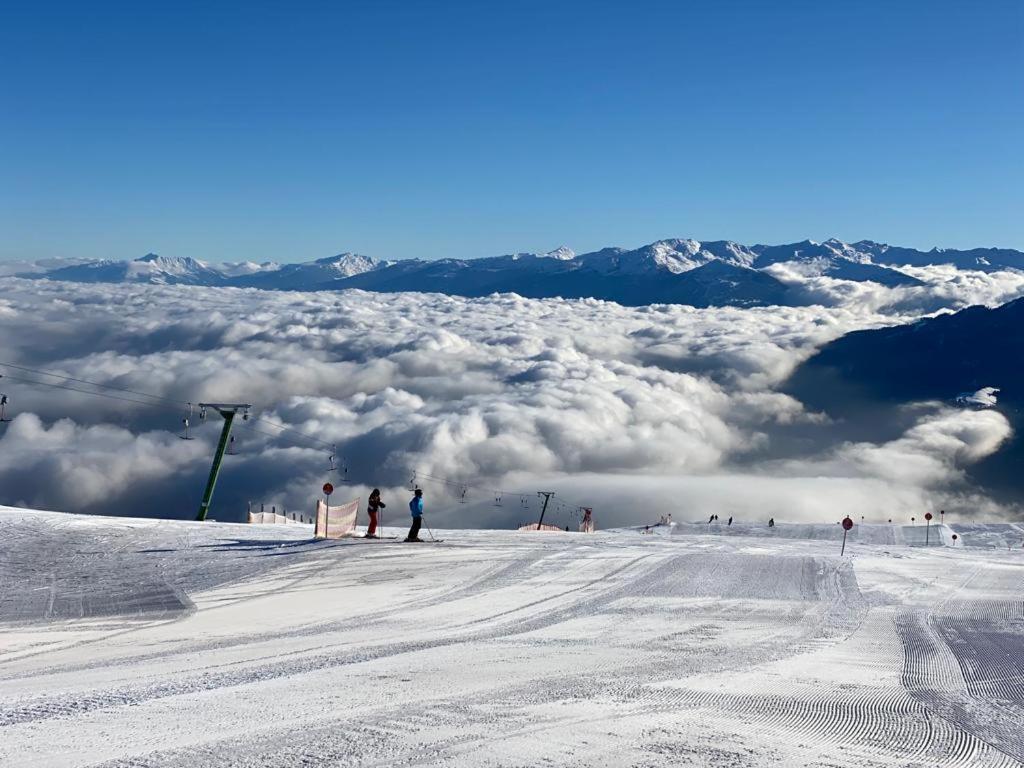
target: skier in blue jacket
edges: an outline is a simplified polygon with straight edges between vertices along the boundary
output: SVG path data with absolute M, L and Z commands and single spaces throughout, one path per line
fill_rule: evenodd
M 410 500 L 409 507 L 412 518 L 412 525 L 405 542 L 419 542 L 423 541 L 418 535 L 422 524 L 423 502 L 423 493 L 421 489 L 417 488 L 414 493 L 414 497 Z

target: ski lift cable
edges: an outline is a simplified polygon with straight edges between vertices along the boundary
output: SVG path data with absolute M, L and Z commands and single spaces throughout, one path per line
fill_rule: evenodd
M 258 421 L 270 427 L 301 436 L 310 442 L 315 443 L 323 447 L 333 449 L 335 444 L 316 437 L 310 434 L 297 429 L 274 421 L 263 416 L 253 416 L 250 421 Z
M 7 367 L 94 387 L 114 390 L 149 398 L 155 402 L 144 401 L 104 392 L 99 392 L 54 382 L 43 381 L 5 374 L 1 376 L 9 381 L 79 393 L 158 409 L 171 410 L 166 404 L 177 406 L 193 406 L 192 401 L 179 401 L 114 385 L 105 384 L 0 361 L 0 367 Z M 335 445 L 298 429 L 277 422 L 262 416 L 255 416 L 242 425 L 269 437 L 277 437 L 281 435 L 257 429 L 253 423 L 258 421 L 269 427 L 294 436 L 293 440 L 300 438 L 308 443 L 331 449 L 334 457 Z M 463 499 L 471 489 L 477 489 L 483 486 L 462 481 L 453 480 L 416 471 L 416 477 L 459 489 Z M 532 494 L 501 489 L 492 489 L 500 497 L 519 497 L 521 501 L 531 498 Z M 578 507 L 574 504 L 567 504 L 560 499 L 555 502 L 559 508 Z
M 180 401 L 140 391 L 114 385 L 101 383 L 11 363 L 0 361 L 0 367 L 7 367 L 39 375 L 47 376 L 99 388 L 110 389 L 152 399 L 152 400 L 176 406 L 193 406 L 193 401 Z M 257 419 L 271 427 L 301 435 L 306 439 L 326 447 L 332 447 L 332 444 L 296 429 L 274 421 L 262 416 L 251 417 Z M 83 393 L 109 397 L 117 400 L 114 396 L 66 386 L 60 386 L 60 388 Z M 39 384 L 45 386 L 58 386 L 49 382 L 20 379 L 7 375 L 12 381 L 18 380 L 28 383 Z M 128 402 L 135 402 L 140 404 L 155 405 L 138 401 L 127 399 Z
M 58 374 L 43 370 L 6 362 L 0 361 L 0 367 L 12 368 L 20 371 L 37 375 L 47 376 L 103 389 L 109 389 L 148 398 L 164 403 L 176 405 L 189 405 L 184 401 L 180 401 L 153 394 L 111 384 L 105 384 L 62 374 Z
M 165 410 L 170 410 L 168 406 L 157 403 L 127 398 L 116 395 L 77 388 L 52 382 L 41 381 L 12 376 L 8 374 L 2 374 L 3 379 L 15 382 L 19 382 L 27 384 L 48 387 L 125 402 L 133 403 L 147 407 Z
M 96 382 L 11 363 L 0 361 L 0 367 L 8 367 L 35 374 L 48 376 L 100 388 L 110 389 L 152 399 L 159 402 L 177 406 L 185 405 L 191 408 L 194 401 L 180 401 L 156 395 L 115 385 Z M 327 442 L 302 431 L 274 421 L 263 416 L 253 416 L 254 420 L 259 420 L 271 427 L 301 435 L 306 439 L 326 447 L 333 447 L 332 443 Z M 74 391 L 101 396 L 109 396 L 102 393 L 95 393 L 70 387 L 59 387 Z M 34 383 L 46 386 L 56 386 L 49 382 L 21 380 L 30 383 Z M 18 379 L 8 376 L 12 381 Z M 140 402 L 130 400 L 128 402 Z
M 283 436 L 280 432 L 272 432 L 260 429 L 252 423 L 257 419 L 251 419 L 251 420 L 240 425 L 240 428 L 247 429 L 272 438 L 288 437 L 287 435 Z M 301 445 L 298 447 L 304 447 L 312 450 L 315 446 L 308 445 Z M 290 439 L 298 445 L 299 441 L 296 437 L 291 437 Z M 298 434 L 302 437 L 308 438 L 308 437 L 299 432 Z
M 465 492 L 486 488 L 485 486 L 426 474 L 419 470 L 414 470 L 414 477 L 416 481 L 423 479 L 459 489 L 461 497 L 465 498 Z M 497 497 L 519 497 L 521 504 L 527 503 L 533 498 L 534 494 L 515 491 L 507 491 L 503 489 L 490 489 Z M 562 510 L 577 510 L 581 506 L 566 500 L 557 500 L 553 498 L 551 502 L 555 504 Z
M 93 391 L 55 382 L 43 381 L 5 374 L 0 374 L 3 379 L 14 382 L 63 390 L 123 402 L 133 403 L 145 407 L 163 410 L 174 411 L 178 410 L 159 403 L 133 399 L 109 393 Z M 330 444 L 294 429 L 279 425 L 269 420 L 260 418 L 259 420 L 268 425 L 298 435 L 306 440 L 317 444 L 330 446 Z M 280 437 L 278 433 L 265 432 L 261 430 L 255 430 L 270 437 Z M 59 377 L 71 380 L 71 377 Z M 168 401 L 178 405 L 177 401 Z M 193 405 L 185 401 L 184 405 Z M 246 422 L 242 425 L 252 424 L 250 422 Z

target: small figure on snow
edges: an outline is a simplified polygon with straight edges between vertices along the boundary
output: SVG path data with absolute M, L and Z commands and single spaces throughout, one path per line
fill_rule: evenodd
M 710 525 L 714 520 L 715 519 L 715 515 L 712 514 L 709 518 L 708 524 Z
M 421 489 L 417 488 L 414 493 L 414 497 L 410 500 L 409 507 L 412 518 L 412 524 L 405 542 L 420 542 L 419 533 L 422 524 L 423 502 L 423 493 Z
M 774 518 L 770 518 L 768 523 L 768 527 L 772 528 L 775 527 L 775 523 Z
M 731 526 L 731 525 L 733 521 L 733 517 L 731 515 L 728 519 L 727 524 L 727 526 Z
M 380 509 L 386 508 L 386 504 L 381 500 L 379 489 L 375 488 L 371 493 L 368 500 L 368 507 L 369 523 L 365 538 L 378 538 L 376 531 L 378 523 L 378 514 Z

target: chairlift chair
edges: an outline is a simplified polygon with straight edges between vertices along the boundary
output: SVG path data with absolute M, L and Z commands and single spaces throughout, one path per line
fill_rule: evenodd
M 6 410 L 8 403 L 8 396 L 5 394 L 0 394 L 0 423 L 6 423 L 12 421 L 6 414 Z
M 228 455 L 237 455 L 238 452 L 235 448 L 235 436 L 231 435 L 229 439 L 229 443 L 227 448 L 225 452 Z
M 179 437 L 184 440 L 190 440 L 194 439 L 191 433 L 191 420 L 193 413 L 193 408 L 192 403 L 188 403 L 188 415 L 182 419 L 183 427 L 183 433 Z

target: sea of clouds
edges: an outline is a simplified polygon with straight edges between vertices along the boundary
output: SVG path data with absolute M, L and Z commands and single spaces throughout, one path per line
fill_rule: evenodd
M 248 402 L 257 418 L 237 423 L 237 455 L 226 457 L 211 516 L 241 521 L 248 501 L 309 513 L 324 481 L 336 484 L 335 501 L 364 496 L 376 485 L 389 503 L 384 520 L 404 523 L 410 480 L 424 487 L 429 519 L 435 526 L 509 526 L 537 519 L 539 489 L 556 491 L 551 522 L 575 525 L 576 506 L 593 506 L 600 525 L 643 524 L 669 512 L 678 519 L 705 519 L 712 513 L 753 520 L 834 520 L 844 515 L 905 519 L 936 507 L 983 515 L 1009 514 L 972 488 L 963 471 L 1009 438 L 1010 426 L 999 412 L 921 403 L 904 434 L 875 443 L 842 441 L 826 415 L 810 411 L 778 388 L 797 365 L 825 343 L 849 331 L 911 321 L 923 314 L 980 303 L 994 306 L 1024 293 L 1024 275 L 1013 272 L 983 274 L 937 267 L 913 270 L 929 286 L 897 289 L 785 274 L 822 302 L 820 306 L 756 308 L 627 307 L 596 300 L 527 300 L 512 294 L 470 299 L 432 294 L 310 293 L 137 285 L 90 285 L 7 278 L 0 304 L 0 361 L 116 386 L 117 401 L 71 390 L 91 387 L 63 380 L 64 390 L 16 381 L 16 377 L 60 381 L 0 366 L 0 390 L 9 394 L 14 420 L 0 431 L 0 503 L 90 513 L 191 518 L 198 506 L 221 423 L 218 416 L 203 423 L 193 414 L 195 440 L 179 440 L 186 402 Z M 328 472 L 332 442 L 345 472 Z M 176 403 L 159 403 L 125 390 L 156 395 Z

